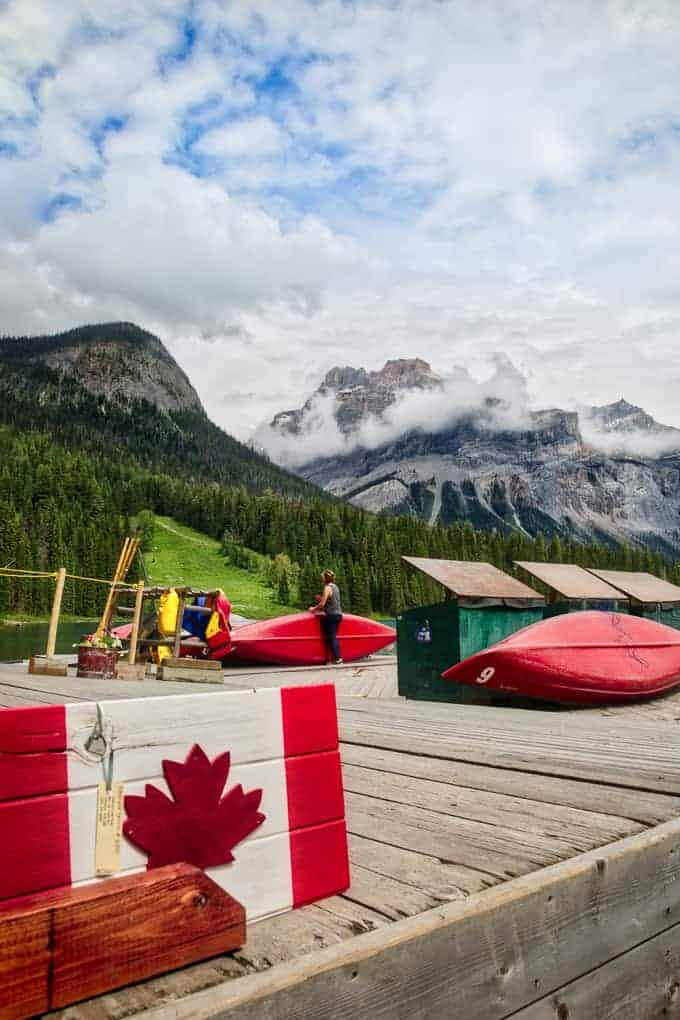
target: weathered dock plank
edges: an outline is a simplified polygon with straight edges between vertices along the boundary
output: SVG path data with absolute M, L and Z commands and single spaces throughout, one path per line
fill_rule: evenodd
M 586 778 L 603 783 L 676 794 L 680 788 L 680 741 L 676 740 L 677 726 L 673 722 L 618 719 L 615 724 L 605 717 L 584 718 L 582 713 L 555 713 L 462 705 L 446 705 L 418 702 L 340 698 L 340 734 L 343 742 L 418 754 L 426 747 L 428 755 L 480 764 L 570 778 Z
M 666 931 L 618 957 L 513 1015 L 513 1020 L 624 1020 L 645 1020 L 680 1016 L 680 925 L 676 925 Z
M 459 899 L 495 884 L 495 879 L 481 871 L 433 854 L 423 854 L 392 845 L 382 840 L 375 840 L 350 832 L 348 836 L 353 873 L 356 865 L 377 875 L 382 875 L 422 890 L 442 902 Z M 354 895 L 356 891 L 352 887 L 349 894 Z
M 468 790 L 463 786 L 423 777 L 416 778 L 358 766 L 345 762 L 343 768 L 345 791 L 355 794 L 361 794 L 379 799 L 433 810 L 452 816 L 496 826 L 506 826 L 527 833 L 537 833 L 548 837 L 557 830 L 568 831 L 571 838 L 579 838 L 580 833 L 589 848 L 595 838 L 607 843 L 642 830 L 643 824 L 612 815 L 539 802 L 521 796 L 521 785 L 517 789 L 517 796 L 479 790 Z
M 479 823 L 414 806 L 348 793 L 346 797 L 349 830 L 354 833 L 410 850 L 433 855 L 482 871 L 500 881 L 534 870 L 578 853 L 585 848 L 568 832 L 556 825 L 552 836 L 498 825 Z
M 340 747 L 344 766 L 358 765 L 395 775 L 410 776 L 444 782 L 463 787 L 470 791 L 484 791 L 521 797 L 538 804 L 573 807 L 579 810 L 624 817 L 649 825 L 658 823 L 680 815 L 680 796 L 622 788 L 592 781 L 586 775 L 581 779 L 570 779 L 505 768 L 500 768 L 415 753 L 407 753 L 371 746 L 343 743 Z

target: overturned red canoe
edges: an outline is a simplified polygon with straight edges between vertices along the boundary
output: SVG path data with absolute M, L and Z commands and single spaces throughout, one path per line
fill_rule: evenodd
M 231 665 L 254 663 L 303 666 L 324 664 L 328 657 L 321 633 L 321 627 L 318 615 L 306 612 L 257 621 L 239 626 L 231 630 L 232 644 L 227 654 L 212 655 L 202 643 L 188 637 L 182 639 L 180 654 L 187 657 L 219 658 Z M 338 636 L 343 660 L 349 662 L 364 658 L 392 644 L 396 639 L 395 630 L 374 620 L 346 613 L 339 627 Z M 131 624 L 114 628 L 112 633 L 124 641 L 130 638 Z
M 232 651 L 225 661 L 287 665 L 317 665 L 326 663 L 328 655 L 323 641 L 319 617 L 313 613 L 305 612 L 255 622 L 241 626 L 232 632 Z M 364 658 L 395 642 L 396 634 L 392 628 L 373 620 L 350 614 L 345 614 L 338 630 L 338 639 L 343 660 L 348 662 Z
M 455 665 L 442 674 L 444 678 L 461 683 L 538 699 L 579 704 L 621 702 L 660 694 L 680 684 L 680 632 L 647 619 L 615 613 L 589 611 L 558 616 L 532 625 Z

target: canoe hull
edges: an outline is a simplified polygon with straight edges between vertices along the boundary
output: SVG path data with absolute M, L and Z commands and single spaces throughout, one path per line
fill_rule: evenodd
M 255 663 L 279 665 L 323 665 L 329 657 L 324 644 L 319 617 L 309 612 L 289 615 L 247 624 L 232 632 L 232 650 L 226 659 L 226 663 Z M 395 641 L 397 635 L 393 629 L 375 621 L 351 614 L 345 614 L 338 630 L 338 638 L 342 657 L 345 662 L 352 662 L 366 657 L 386 647 Z
M 453 666 L 442 674 L 444 678 L 460 683 L 542 700 L 571 704 L 607 704 L 637 700 L 665 693 L 680 684 L 680 632 L 648 620 L 621 614 L 594 611 L 570 614 L 546 620 L 519 631 L 495 645 Z

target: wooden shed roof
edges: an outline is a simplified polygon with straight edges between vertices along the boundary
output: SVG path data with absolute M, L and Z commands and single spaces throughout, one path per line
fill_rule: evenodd
M 628 601 L 620 588 L 613 587 L 604 580 L 580 566 L 574 564 L 521 561 L 515 561 L 517 565 L 552 589 L 564 598 L 576 600 L 609 600 Z
M 534 602 L 541 598 L 540 594 L 528 586 L 489 563 L 412 557 L 404 556 L 402 560 L 441 584 L 458 597 L 477 598 L 530 599 Z
M 663 603 L 680 602 L 680 587 L 648 573 L 613 570 L 601 570 L 591 569 L 591 573 L 617 588 L 636 601 L 643 603 Z

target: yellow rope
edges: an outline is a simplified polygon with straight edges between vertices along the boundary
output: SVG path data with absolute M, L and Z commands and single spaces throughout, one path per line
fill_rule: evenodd
M 7 568 L 0 568 L 0 576 L 5 577 L 23 578 L 27 579 L 33 577 L 56 578 L 56 573 L 50 572 L 42 572 L 23 570 L 13 567 L 11 571 Z
M 110 579 L 102 579 L 69 574 L 66 574 L 66 577 L 71 579 L 89 582 L 104 584 L 110 587 L 115 586 L 132 587 L 132 585 L 122 581 L 113 581 Z
M 42 572 L 25 570 L 18 568 L 0 568 L 0 577 L 4 577 L 23 578 L 28 579 L 33 577 L 52 578 L 56 578 L 58 573 L 52 572 Z M 70 579 L 87 582 L 103 584 L 109 587 L 115 586 L 119 587 L 134 588 L 139 587 L 138 583 L 132 583 L 121 581 L 113 581 L 110 579 L 103 579 L 85 576 L 75 575 L 67 573 L 65 576 Z

